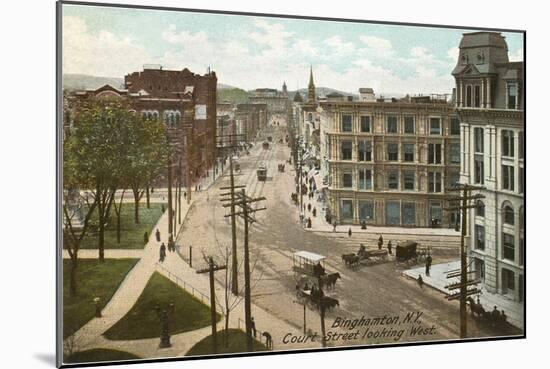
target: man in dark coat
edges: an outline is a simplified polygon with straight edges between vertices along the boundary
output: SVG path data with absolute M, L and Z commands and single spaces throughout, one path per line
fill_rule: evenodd
M 162 243 L 160 247 L 159 254 L 159 261 L 163 263 L 166 256 L 166 247 L 164 243 Z
M 157 242 L 160 242 L 161 240 L 161 235 L 159 230 L 158 227 L 155 233 L 156 238 Z
M 378 249 L 381 250 L 383 245 L 383 238 L 381 234 L 378 240 Z
M 429 253 L 426 259 L 425 270 L 425 272 L 426 276 L 430 276 L 430 270 L 432 262 L 432 258 L 430 254 Z
M 251 327 L 253 334 L 253 335 L 256 339 L 257 331 L 256 333 L 256 328 L 255 324 L 254 317 L 251 317 Z
M 388 253 L 390 255 L 392 255 L 392 244 L 391 240 L 390 240 L 387 245 Z
M 352 231 L 351 226 L 348 230 L 348 236 L 351 237 L 352 235 Z

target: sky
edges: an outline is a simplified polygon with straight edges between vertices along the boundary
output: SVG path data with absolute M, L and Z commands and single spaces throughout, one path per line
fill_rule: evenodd
M 290 90 L 307 87 L 310 65 L 313 69 L 316 87 L 328 87 L 356 94 L 360 87 L 372 87 L 377 94 L 396 94 L 451 93 L 454 84 L 451 72 L 456 64 L 460 39 L 467 30 L 365 23 L 359 23 L 184 12 L 161 10 L 119 8 L 64 4 L 62 21 L 63 73 L 73 73 L 120 78 L 131 72 L 142 70 L 144 64 L 160 64 L 165 69 L 179 70 L 187 68 L 196 73 L 205 74 L 209 66 L 218 75 L 218 82 L 249 90 L 261 87 L 280 88 L 285 80 Z M 519 33 L 503 33 L 508 44 L 510 61 L 521 61 L 523 56 L 523 35 Z

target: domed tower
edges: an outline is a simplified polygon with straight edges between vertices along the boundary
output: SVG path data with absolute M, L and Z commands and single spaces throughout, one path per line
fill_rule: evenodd
M 315 85 L 313 80 L 312 67 L 311 65 L 310 68 L 310 75 L 308 87 L 308 102 L 315 102 L 316 98 L 315 89 Z

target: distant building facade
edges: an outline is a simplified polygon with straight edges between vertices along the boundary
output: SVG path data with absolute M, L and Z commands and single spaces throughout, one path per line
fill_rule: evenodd
M 267 124 L 271 125 L 272 124 L 287 125 L 290 119 L 291 109 L 286 83 L 284 83 L 281 91 L 270 88 L 259 88 L 255 90 L 249 98 L 250 103 L 255 104 L 265 104 L 267 107 Z
M 524 211 L 524 62 L 509 62 L 506 41 L 500 33 L 490 32 L 465 33 L 459 45 L 459 55 L 457 64 L 452 73 L 456 82 L 456 109 L 461 121 L 461 182 L 484 187 L 480 192 L 486 197 L 478 202 L 479 207 L 469 212 L 468 225 L 469 256 L 477 273 L 487 291 L 502 294 L 516 301 L 523 301 L 524 267 Z
M 344 224 L 359 224 L 363 221 L 374 225 L 416 227 L 455 227 L 458 218 L 455 213 L 448 214 L 443 210 L 447 205 L 445 187 L 459 181 L 460 161 L 460 123 L 452 105 L 444 99 L 430 97 L 391 102 L 361 101 L 349 101 L 343 96 L 333 96 L 320 104 L 320 140 L 321 174 L 328 183 L 327 205 L 333 220 Z
M 237 134 L 241 135 L 240 138 L 246 142 L 250 142 L 255 141 L 259 132 L 266 127 L 269 114 L 269 106 L 264 103 L 255 103 L 237 104 L 235 113 L 236 129 Z

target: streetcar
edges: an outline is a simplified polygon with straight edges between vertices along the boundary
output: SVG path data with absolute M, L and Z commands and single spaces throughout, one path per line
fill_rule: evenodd
M 261 163 L 258 168 L 257 171 L 257 175 L 258 181 L 266 181 L 267 177 L 267 166 L 265 163 Z

